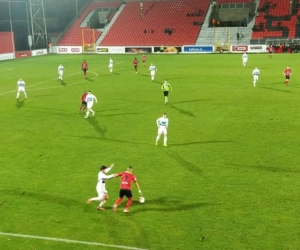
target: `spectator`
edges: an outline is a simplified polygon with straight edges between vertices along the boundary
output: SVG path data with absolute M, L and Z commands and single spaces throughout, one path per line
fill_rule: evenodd
M 236 34 L 237 38 L 237 41 L 241 40 L 240 39 L 240 34 L 238 33 Z
M 147 30 L 145 28 L 144 30 L 144 34 L 147 34 Z

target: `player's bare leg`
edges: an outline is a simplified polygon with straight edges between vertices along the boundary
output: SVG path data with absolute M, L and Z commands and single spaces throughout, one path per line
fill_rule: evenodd
M 122 202 L 123 198 L 118 198 L 118 199 L 113 206 L 113 211 L 116 212 L 117 208 L 118 205 Z
M 164 138 L 164 146 L 167 147 L 167 135 L 165 133 Z
M 86 113 L 85 119 L 86 118 L 88 118 L 90 111 L 89 107 L 88 110 Z
M 160 134 L 158 134 L 156 138 L 155 146 L 156 145 L 158 145 L 158 142 L 160 138 Z
M 132 203 L 132 198 L 131 196 L 128 200 L 127 204 L 126 202 L 126 208 L 125 206 L 124 212 L 127 213 L 129 212 L 129 209 Z

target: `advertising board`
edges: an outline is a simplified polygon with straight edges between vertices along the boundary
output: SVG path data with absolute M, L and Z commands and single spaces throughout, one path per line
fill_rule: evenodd
M 121 54 L 125 53 L 125 47 L 96 47 L 96 53 L 101 54 L 109 54 L 107 53 L 116 54 Z
M 60 54 L 81 54 L 82 52 L 82 47 L 80 46 L 58 46 L 57 49 L 57 53 Z
M 15 58 L 20 58 L 31 57 L 31 51 L 19 51 L 15 52 Z
M 168 54 L 177 53 L 181 53 L 182 51 L 182 47 L 174 46 L 164 46 L 163 49 L 163 51 L 161 47 L 153 47 L 153 52 L 159 53 L 159 52 Z
M 46 55 L 47 53 L 47 49 L 41 49 L 37 50 L 32 50 L 31 52 L 31 56 L 35 56 Z
M 248 45 L 232 45 L 230 51 L 233 53 L 239 53 L 248 52 Z
M 213 53 L 214 51 L 214 46 L 210 45 L 184 45 L 182 49 L 182 53 Z
M 15 54 L 13 53 L 7 53 L 5 54 L 0 54 L 0 61 L 4 60 L 8 60 L 13 59 L 15 58 Z

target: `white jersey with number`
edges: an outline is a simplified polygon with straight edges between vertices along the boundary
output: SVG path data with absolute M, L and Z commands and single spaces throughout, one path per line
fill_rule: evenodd
M 113 66 L 113 60 L 111 58 L 109 61 L 109 68 L 112 68 Z
M 64 66 L 63 65 L 59 65 L 58 69 L 58 73 L 61 77 L 63 74 L 64 70 Z
M 242 58 L 243 62 L 247 62 L 248 58 L 248 56 L 245 52 L 242 56 Z
M 149 70 L 151 74 L 151 75 L 155 75 L 155 73 L 157 70 L 156 66 L 155 65 L 151 65 L 149 68 Z
M 25 82 L 23 80 L 19 80 L 17 83 L 18 89 L 18 91 L 22 91 L 25 92 Z
M 107 168 L 106 170 L 105 168 L 105 173 L 104 173 L 100 171 L 98 174 L 98 182 L 96 187 L 96 191 L 97 191 L 99 197 L 100 197 L 105 194 L 107 194 L 106 186 L 105 183 L 106 185 L 106 180 L 107 180 L 113 177 L 114 176 L 113 174 L 109 175 L 104 174 L 108 172 L 109 172 L 111 168 Z
M 253 78 L 256 82 L 258 79 L 259 74 L 260 76 L 260 70 L 256 68 L 255 68 L 252 73 L 253 77 Z
M 97 98 L 92 94 L 87 94 L 85 101 L 86 101 L 88 109 L 89 107 L 90 109 L 93 105 L 95 100 L 96 104 L 97 102 Z
M 157 119 L 156 123 L 158 127 L 158 134 L 167 134 L 167 130 L 169 122 L 168 118 L 164 117 L 161 117 Z

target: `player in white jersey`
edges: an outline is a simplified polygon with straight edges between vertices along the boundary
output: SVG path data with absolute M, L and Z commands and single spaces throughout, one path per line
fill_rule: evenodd
M 260 74 L 260 70 L 256 67 L 255 68 L 252 72 L 253 78 L 253 82 L 254 88 L 256 85 L 256 81 L 257 83 Z
M 161 134 L 164 134 L 164 146 L 167 147 L 167 131 L 169 122 L 167 116 L 166 118 L 166 113 L 163 113 L 163 116 L 159 118 L 156 120 L 156 124 L 158 128 L 158 134 L 156 138 L 156 142 L 155 145 L 158 145 L 158 142 L 160 138 Z
M 113 168 L 114 164 L 111 164 L 111 166 L 107 168 L 107 167 L 103 165 L 103 166 L 100 167 L 100 170 L 98 174 L 98 182 L 96 188 L 97 194 L 98 192 L 98 197 L 89 198 L 87 201 L 87 203 L 91 203 L 93 201 L 101 201 L 101 202 L 97 208 L 99 210 L 105 210 L 103 207 L 103 206 L 108 199 L 108 193 L 106 189 L 106 185 L 105 185 L 107 180 L 112 178 L 115 177 L 115 174 L 107 175 L 105 174 L 107 173 Z
M 111 74 L 113 71 L 113 61 L 111 57 L 109 60 L 109 66 L 108 66 Z
M 26 99 L 27 97 L 27 95 L 25 89 L 25 83 L 22 79 L 19 79 L 18 83 L 17 81 L 17 94 L 16 98 L 18 99 L 18 98 L 20 94 L 20 92 L 23 92 L 25 96 Z
M 64 67 L 61 63 L 58 67 L 58 72 L 59 78 L 58 76 L 58 81 L 62 81 L 63 79 Z
M 90 111 L 94 117 L 95 113 L 92 109 L 92 107 L 94 103 L 94 100 L 96 104 L 97 103 L 97 99 L 91 92 L 90 90 L 87 95 L 85 100 L 87 104 L 87 109 L 89 110 L 87 110 L 85 118 L 88 118 Z
M 157 71 L 157 69 L 155 65 L 154 66 L 152 62 L 149 68 L 152 82 L 154 80 L 155 74 Z
M 244 52 L 242 56 L 243 67 L 244 66 L 245 67 L 248 60 L 248 56 L 246 52 Z

